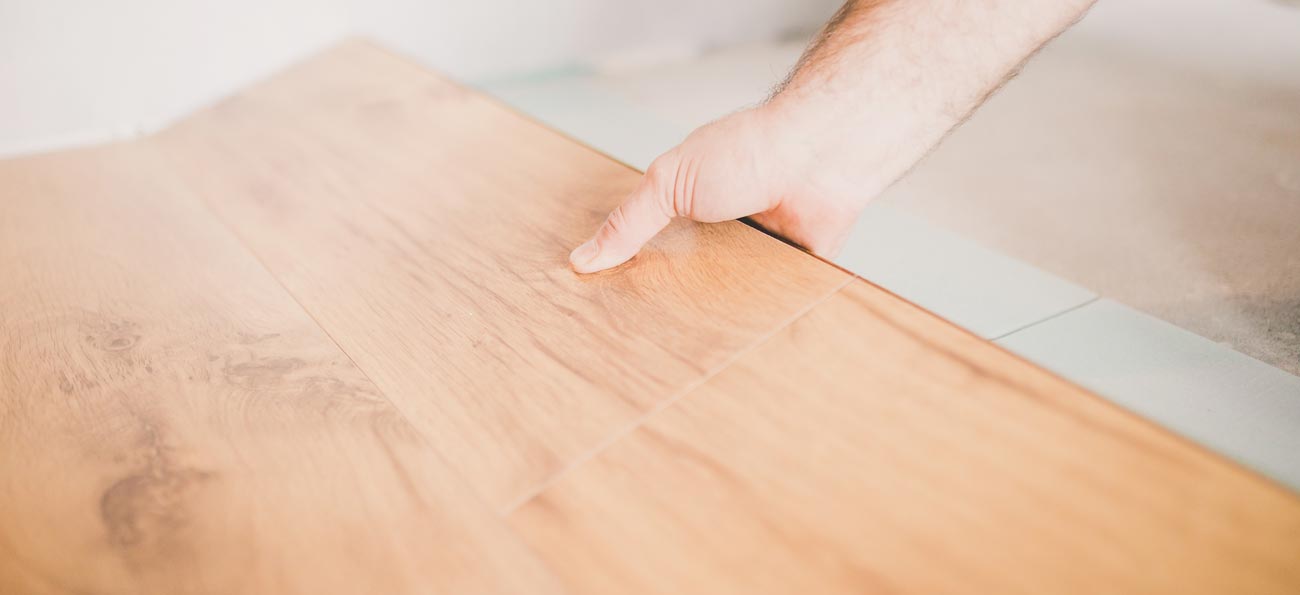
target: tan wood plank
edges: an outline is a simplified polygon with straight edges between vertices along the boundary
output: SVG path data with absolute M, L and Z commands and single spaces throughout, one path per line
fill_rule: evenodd
M 0 163 L 0 594 L 92 593 L 554 593 L 554 579 L 385 398 L 199 201 L 167 179 L 165 164 L 144 145 L 122 145 Z
M 580 278 L 569 269 L 567 256 L 638 181 L 639 174 L 399 58 L 355 41 L 328 52 L 177 125 L 158 139 L 177 166 L 324 328 L 418 427 L 437 437 L 437 445 L 491 501 L 506 509 L 655 406 L 687 390 L 729 359 L 850 279 L 848 275 L 741 224 L 675 224 L 634 262 L 612 273 Z
M 512 522 L 577 593 L 826 593 L 900 592 L 1055 593 L 1300 593 L 1300 499 L 862 281 L 856 281 L 590 462 L 569 473 L 513 514 Z

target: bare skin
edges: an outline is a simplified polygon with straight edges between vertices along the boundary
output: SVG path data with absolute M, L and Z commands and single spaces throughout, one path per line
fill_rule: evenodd
M 733 114 L 695 130 L 685 141 L 654 160 L 637 188 L 607 218 L 592 238 L 569 255 L 575 271 L 590 274 L 628 261 L 675 216 L 703 222 L 717 222 L 745 217 L 818 255 L 835 256 L 865 205 L 900 177 L 1014 73 L 1027 57 L 1082 16 L 1094 0 L 850 0 L 829 22 L 773 97 L 762 105 Z

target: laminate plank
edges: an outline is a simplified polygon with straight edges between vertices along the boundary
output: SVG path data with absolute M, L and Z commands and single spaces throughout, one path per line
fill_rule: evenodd
M 351 41 L 176 125 L 158 138 L 162 150 L 333 338 L 420 429 L 437 438 L 437 446 L 490 501 L 506 509 L 657 405 L 681 394 L 745 348 L 848 281 L 850 276 L 739 223 L 675 223 L 636 260 L 612 273 L 582 277 L 570 271 L 566 256 L 637 183 L 640 174 L 382 50 Z
M 198 199 L 170 180 L 156 152 L 143 143 L 0 162 L 0 548 L 0 594 L 95 593 L 558 593 L 553 578 L 430 446 Z
M 512 514 L 512 523 L 576 593 L 699 593 L 1026 592 L 1300 593 L 1300 499 L 866 283 L 854 282 L 594 459 L 565 476 Z

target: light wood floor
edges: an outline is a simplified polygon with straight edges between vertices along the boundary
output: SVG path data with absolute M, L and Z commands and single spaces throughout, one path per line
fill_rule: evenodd
M 1286 592 L 1300 590 L 1300 499 L 842 271 L 743 225 L 676 223 L 639 258 L 615 271 L 581 278 L 567 269 L 566 256 L 637 181 L 637 173 L 378 48 L 351 41 L 140 142 L 0 162 L 0 593 L 481 593 Z

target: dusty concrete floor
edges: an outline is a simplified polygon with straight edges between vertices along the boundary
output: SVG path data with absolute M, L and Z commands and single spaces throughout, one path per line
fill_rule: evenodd
M 1300 75 L 1263 77 L 1183 67 L 1157 57 L 1145 58 L 1098 41 L 1067 36 L 1051 46 L 883 199 L 994 248 L 1300 376 Z

